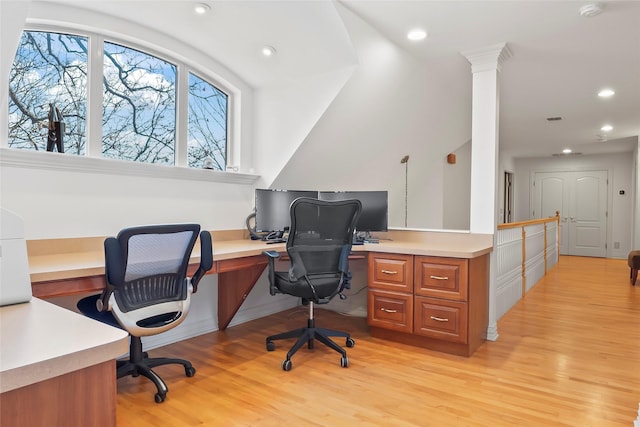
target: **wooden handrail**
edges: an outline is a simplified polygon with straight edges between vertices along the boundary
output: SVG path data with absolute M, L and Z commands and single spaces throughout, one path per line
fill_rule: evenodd
M 556 211 L 555 217 L 551 217 L 511 223 L 498 224 L 497 229 L 501 230 L 519 228 L 521 229 L 522 259 L 521 271 L 522 281 L 522 289 L 521 294 L 523 297 L 526 293 L 527 286 L 526 267 L 526 261 L 527 257 L 526 250 L 526 242 L 527 236 L 526 227 L 539 224 L 544 224 L 544 246 L 543 251 L 545 275 L 548 270 L 547 253 L 547 246 L 548 242 L 547 237 L 547 228 L 546 224 L 553 222 L 557 222 L 557 231 L 556 248 L 559 254 L 560 236 L 559 230 L 560 228 L 560 212 Z
M 530 225 L 541 224 L 556 221 L 560 223 L 559 211 L 556 211 L 555 217 L 551 217 L 531 220 L 508 223 L 498 224 L 498 230 L 511 228 L 515 228 L 522 227 Z

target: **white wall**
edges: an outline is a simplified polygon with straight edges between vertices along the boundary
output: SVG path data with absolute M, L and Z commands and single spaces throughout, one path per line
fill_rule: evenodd
M 443 193 L 443 229 L 470 230 L 470 208 L 471 186 L 471 156 L 472 142 L 469 141 L 453 152 L 456 157 L 456 164 L 448 164 L 446 158 L 442 160 L 444 164 Z
M 123 227 L 140 224 L 178 222 L 198 222 L 205 230 L 244 229 L 244 221 L 253 207 L 253 186 L 250 177 L 242 181 L 232 177 L 229 181 L 205 179 L 189 174 L 176 178 L 165 166 L 128 164 L 121 163 L 122 172 L 104 173 L 104 164 L 115 165 L 113 160 L 75 158 L 57 153 L 19 152 L 4 147 L 0 155 L 0 205 L 15 212 L 24 219 L 26 239 L 36 239 L 114 235 Z M 0 37 L 2 44 L 0 63 L 4 83 L 0 92 L 5 113 L 4 126 L 0 134 L 0 146 L 7 146 L 6 134 L 7 76 L 25 21 L 35 20 L 44 25 L 60 23 L 72 27 L 97 29 L 182 60 L 214 76 L 239 96 L 242 142 L 238 158 L 242 159 L 242 172 L 253 168 L 252 158 L 255 144 L 253 90 L 224 66 L 167 36 L 142 27 L 133 27 L 120 20 L 58 5 L 39 3 L 20 3 L 2 1 Z M 206 276 L 201 284 L 191 314 L 179 329 L 156 340 L 156 345 L 217 329 L 217 276 Z M 264 316 L 296 304 L 295 298 L 277 298 L 269 296 L 266 278 L 262 277 L 231 324 Z M 26 155 L 30 158 L 25 163 L 20 157 Z M 73 166 L 86 160 L 82 168 Z M 101 166 L 93 170 L 85 164 Z M 38 166 L 50 162 L 51 166 Z
M 389 191 L 389 226 L 404 226 L 405 166 L 399 162 L 405 154 L 411 155 L 408 166 L 409 184 L 408 227 L 442 228 L 443 171 L 445 155 L 470 140 L 471 126 L 471 73 L 467 60 L 461 56 L 451 64 L 452 72 L 464 73 L 468 78 L 468 87 L 443 87 L 438 76 L 430 70 L 428 63 L 420 62 L 392 43 L 355 15 L 338 4 L 338 8 L 357 53 L 358 65 L 347 82 L 292 156 L 272 184 L 274 188 L 337 190 L 363 190 L 380 189 Z
M 256 185 L 289 188 L 354 189 L 387 189 L 390 193 L 390 226 L 404 226 L 405 167 L 399 161 L 405 154 L 409 154 L 408 225 L 414 227 L 442 228 L 443 158 L 470 138 L 470 96 L 471 76 L 467 62 L 462 56 L 451 64 L 452 71 L 468 75 L 469 87 L 441 87 L 439 76 L 430 71 L 428 64 L 416 60 L 382 36 L 340 4 L 335 4 L 345 27 L 345 40 L 354 50 L 353 65 L 317 75 L 303 76 L 285 85 L 251 88 L 224 66 L 171 38 L 143 27 L 134 27 L 114 18 L 50 3 L 32 2 L 27 21 L 36 20 L 40 23 L 59 23 L 80 28 L 93 28 L 179 58 L 200 69 L 209 70 L 221 81 L 228 83 L 240 98 L 241 172 L 255 173 L 261 176 Z M 25 19 L 26 8 L 4 7 L 13 2 L 3 2 L 3 20 L 13 25 L 2 25 L 2 40 L 17 41 Z M 58 196 L 55 189 L 49 188 L 46 198 L 55 217 L 87 218 L 68 207 L 75 198 L 72 191 Z M 14 210 L 33 216 L 42 208 L 37 201 L 42 198 L 9 190 L 9 195 L 3 202 L 11 203 Z M 33 232 L 32 237 L 66 233 L 73 228 L 73 235 L 84 235 L 103 232 L 105 228 L 85 227 L 90 222 L 81 220 L 68 227 L 61 225 L 59 231 Z M 94 177 L 85 177 L 77 192 L 89 202 L 93 200 L 91 190 L 98 200 L 105 184 L 89 185 Z M 241 218 L 246 217 L 252 208 L 251 187 L 242 199 L 247 203 Z M 127 178 L 132 189 L 149 185 L 149 181 Z M 2 64 L 11 64 L 13 52 L 3 48 Z M 153 202 L 148 205 L 151 218 L 162 219 Z M 204 185 L 209 193 L 225 193 L 226 189 L 210 190 L 221 184 Z M 142 220 L 146 215 L 139 202 L 133 201 Z M 50 181 L 70 179 L 58 171 Z M 179 187 L 184 184 L 175 182 L 163 185 Z M 14 180 L 9 171 L 4 175 L 10 182 Z M 109 224 L 119 224 L 116 214 Z M 233 208 L 229 217 L 239 218 Z M 14 206 L 19 199 L 26 205 Z M 164 197 L 159 197 L 158 203 L 165 203 Z M 213 204 L 204 211 L 213 212 Z
M 634 159 L 630 152 L 587 156 L 563 156 L 548 158 L 525 158 L 515 159 L 515 221 L 521 221 L 530 219 L 531 206 L 530 179 L 532 173 L 546 171 L 566 171 L 609 170 L 608 198 L 607 239 L 607 256 L 615 258 L 626 258 L 633 242 L 632 230 L 633 226 L 634 183 L 633 184 Z M 615 250 L 612 242 L 620 242 L 620 248 Z M 624 195 L 619 194 L 620 189 L 625 191 Z
M 24 218 L 26 238 L 44 238 L 112 235 L 124 226 L 136 224 L 185 221 L 195 221 L 210 229 L 243 228 L 245 219 L 252 207 L 253 194 L 251 185 L 217 183 L 187 179 L 175 179 L 166 176 L 163 166 L 158 166 L 158 176 L 144 176 L 97 173 L 62 168 L 50 169 L 18 162 L 10 164 L 3 162 L 1 204 Z M 253 146 L 253 126 L 252 89 L 224 66 L 172 38 L 143 27 L 133 27 L 124 21 L 75 8 L 33 1 L 25 17 L 23 2 L 3 2 L 1 39 L 18 42 L 23 26 L 33 21 L 43 25 L 61 24 L 73 28 L 91 28 L 106 34 L 110 34 L 157 52 L 166 54 L 204 71 L 239 95 L 246 107 L 240 110 L 243 137 L 241 151 L 237 156 L 244 159 L 247 170 L 251 165 Z M 13 60 L 15 45 L 13 50 L 2 50 L 2 70 L 5 77 Z M 20 153 L 51 157 L 48 161 L 55 162 L 57 153 Z M 6 146 L 6 128 L 2 128 L 0 146 Z M 2 102 L 6 104 L 7 92 L 2 90 Z M 132 169 L 139 169 L 146 165 L 131 165 Z M 91 159 L 106 162 L 111 160 Z
M 255 148 L 255 171 L 261 176 L 257 186 L 261 188 L 268 188 L 302 142 L 307 136 L 353 72 L 354 66 L 319 75 L 304 76 L 285 85 L 279 85 L 261 88 L 255 91 L 255 125 L 259 132 L 259 143 Z
M 242 123 L 239 158 L 241 172 L 263 174 L 258 183 L 239 183 L 232 178 L 229 183 L 195 178 L 176 178 L 159 165 L 157 175 L 146 173 L 105 173 L 102 167 L 95 171 L 88 167 L 74 168 L 73 164 L 85 159 L 65 159 L 63 163 L 71 166 L 39 167 L 38 162 L 57 162 L 62 155 L 55 153 L 19 153 L 37 156 L 36 162 L 0 158 L 0 204 L 24 218 L 26 238 L 33 239 L 113 235 L 123 227 L 137 224 L 194 221 L 211 230 L 243 228 L 245 219 L 253 207 L 253 188 L 268 184 L 289 160 L 291 155 L 311 131 L 353 72 L 354 67 L 345 67 L 318 75 L 303 76 L 284 85 L 253 89 L 221 64 L 172 38 L 143 27 L 133 26 L 121 20 L 58 4 L 25 1 L 21 4 L 2 1 L 1 58 L 3 77 L 5 81 L 22 30 L 28 22 L 36 22 L 40 25 L 61 25 L 72 28 L 94 30 L 126 40 L 156 52 L 176 58 L 208 73 L 227 86 L 236 96 L 238 109 L 235 119 Z M 178 339 L 216 329 L 217 280 L 216 276 L 207 276 L 203 281 L 192 312 L 183 325 L 172 334 Z M 263 275 L 231 324 L 263 316 L 296 304 L 296 298 L 268 296 L 266 279 Z M 359 90 L 347 96 L 349 107 L 357 109 L 362 91 L 367 91 L 368 84 L 377 84 L 360 77 Z M 7 146 L 6 125 L 0 133 L 0 146 Z M 1 97 L 6 112 L 7 92 L 3 90 Z M 148 165 L 134 165 L 122 168 L 136 170 Z M 375 171 L 365 166 L 360 166 L 374 177 Z M 337 116 L 340 129 L 345 121 Z M 99 163 L 111 160 L 92 159 Z M 354 50 L 353 66 L 357 63 Z

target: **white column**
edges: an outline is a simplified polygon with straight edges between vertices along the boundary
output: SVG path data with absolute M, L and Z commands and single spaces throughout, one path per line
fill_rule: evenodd
M 496 246 L 498 203 L 496 196 L 498 192 L 498 147 L 499 99 L 498 76 L 502 62 L 510 57 L 511 53 L 504 43 L 462 53 L 470 63 L 473 76 L 472 101 L 472 131 L 470 229 L 471 233 L 494 234 L 494 249 Z M 492 252 L 490 258 L 489 317 L 487 340 L 494 340 L 498 339 L 496 312 L 496 267 L 495 252 Z

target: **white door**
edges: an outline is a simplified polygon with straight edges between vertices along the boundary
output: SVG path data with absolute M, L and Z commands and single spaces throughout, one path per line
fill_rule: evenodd
M 569 185 L 567 181 L 568 177 L 568 173 L 536 173 L 534 181 L 534 210 L 532 214 L 532 218 L 540 218 L 555 217 L 557 211 L 560 215 L 560 244 L 559 253 L 564 255 L 569 253 L 568 244 L 568 229 L 567 225 L 568 217 L 568 203 L 569 197 L 567 193 Z
M 585 256 L 602 257 L 606 256 L 607 185 L 607 171 L 580 171 L 576 172 L 547 172 L 535 173 L 534 184 L 534 207 L 533 218 L 541 218 L 554 216 L 556 211 L 560 211 L 560 254 Z

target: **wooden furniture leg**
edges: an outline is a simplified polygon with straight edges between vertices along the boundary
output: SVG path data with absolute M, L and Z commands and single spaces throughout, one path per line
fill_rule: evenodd
M 630 282 L 632 286 L 636 286 L 635 285 L 640 267 L 640 250 L 634 250 L 629 253 L 628 258 L 628 265 L 630 269 Z

